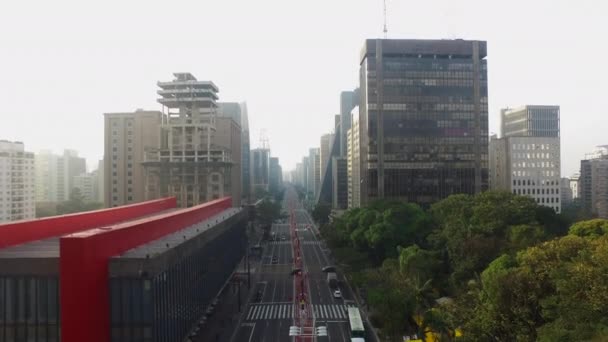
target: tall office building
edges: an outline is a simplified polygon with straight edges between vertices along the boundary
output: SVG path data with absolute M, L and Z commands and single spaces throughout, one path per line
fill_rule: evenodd
M 233 117 L 218 117 L 216 120 L 216 131 L 212 139 L 212 146 L 222 149 L 229 153 L 230 159 L 234 161 L 230 165 L 225 171 L 230 187 L 229 189 L 216 189 L 223 184 L 212 185 L 211 193 L 223 193 L 232 197 L 232 203 L 235 208 L 241 206 L 242 192 L 242 150 L 244 147 L 242 143 L 242 130 L 239 122 L 235 121 Z
M 359 89 L 352 91 L 345 91 L 341 92 L 340 97 L 340 131 L 339 135 L 340 147 L 340 156 L 346 157 L 347 152 L 347 135 L 348 131 L 351 127 L 351 123 L 352 119 L 351 111 L 359 104 Z
M 583 206 L 593 214 L 598 216 L 599 218 L 608 219 L 608 145 L 599 146 L 591 153 L 587 154 L 581 162 L 580 174 L 578 191 Z
M 560 106 L 531 105 L 527 105 L 516 108 L 506 108 L 501 110 L 501 137 L 513 136 L 546 137 L 559 137 L 560 124 L 559 126 Z
M 58 183 L 58 165 L 60 158 L 59 156 L 55 155 L 49 150 L 42 150 L 35 154 L 35 178 L 36 202 L 54 202 L 58 201 L 57 189 Z
M 310 192 L 310 188 L 309 177 L 310 167 L 309 156 L 306 156 L 302 158 L 302 179 L 303 187 L 306 193 Z
M 570 187 L 570 179 L 565 177 L 562 177 L 560 183 L 560 195 L 561 205 L 564 206 L 571 203 L 573 201 L 573 197 L 572 190 Z
M 359 132 L 359 108 L 358 106 L 353 109 L 351 114 L 352 122 L 351 128 L 347 131 L 347 174 L 348 208 L 355 208 L 361 206 L 361 185 L 362 181 L 361 176 L 361 170 L 362 166 L 360 162 L 360 144 L 361 142 Z
M 160 147 L 147 152 L 144 161 L 146 198 L 150 199 L 169 196 L 176 196 L 179 207 L 191 207 L 215 199 L 231 195 L 237 191 L 232 181 L 232 168 L 241 162 L 241 155 L 227 147 L 216 143 L 214 139 L 217 130 L 218 114 L 218 88 L 212 81 L 199 81 L 191 73 L 175 73 L 172 81 L 158 83 L 160 97 L 158 101 L 163 107 L 162 121 L 160 131 Z
M 30 152 L 26 152 L 22 142 L 12 142 L 4 140 L 0 140 L 0 223 L 35 218 L 35 201 L 36 197 L 35 184 L 35 169 L 34 154 Z
M 104 150 L 103 183 L 104 203 L 105 207 L 112 207 L 144 201 L 146 197 L 145 192 L 145 174 L 143 165 L 146 150 L 156 148 L 160 145 L 159 131 L 163 115 L 160 111 L 147 111 L 139 109 L 134 112 L 114 113 L 104 113 Z
M 240 182 L 241 194 L 242 198 L 247 199 L 249 198 L 250 186 L 250 160 L 249 162 L 250 154 L 250 142 L 248 120 L 247 106 L 245 102 L 240 103 L 232 102 L 218 102 L 220 116 L 227 116 L 232 118 L 235 122 L 239 124 L 241 131 L 241 160 L 239 166 L 241 170 Z
M 97 196 L 97 171 L 89 173 L 84 173 L 75 177 L 74 178 L 74 189 L 78 189 L 85 202 L 96 202 Z
M 332 208 L 338 210 L 343 210 L 347 209 L 348 205 L 348 168 L 347 170 L 348 163 L 346 157 L 335 157 L 334 155 L 332 162 L 332 177 L 333 181 L 332 194 Z
M 482 41 L 450 40 L 402 40 L 370 39 L 365 42 L 361 55 L 360 82 L 361 97 L 359 115 L 360 160 L 353 166 L 361 168 L 360 198 L 361 206 L 380 198 L 401 199 L 427 206 L 452 194 L 463 193 L 471 194 L 478 193 L 487 188 L 488 168 L 487 164 L 488 131 L 486 42 Z
M 242 160 L 241 165 L 242 171 L 242 182 L 241 186 L 243 194 L 243 198 L 250 199 L 251 194 L 250 193 L 251 187 L 250 183 L 251 179 L 251 173 L 250 169 L 251 165 L 250 160 L 251 153 L 250 152 L 250 138 L 248 118 L 248 113 L 247 106 L 246 102 L 240 102 L 241 112 L 242 146 Z
M 272 193 L 278 192 L 282 184 L 282 169 L 279 163 L 279 158 L 275 157 L 271 157 L 269 160 L 269 191 Z
M 77 151 L 73 150 L 64 150 L 63 155 L 55 155 L 49 150 L 43 150 L 35 155 L 36 173 L 36 202 L 59 202 L 69 200 L 72 191 L 74 187 L 74 179 L 81 174 L 86 172 L 86 162 L 85 158 L 79 157 Z
M 492 189 L 500 189 L 510 191 L 516 194 L 532 197 L 538 204 L 552 208 L 557 212 L 561 212 L 562 200 L 561 179 L 559 123 L 560 110 L 559 106 L 533 106 L 529 105 L 514 109 L 501 109 L 501 129 L 503 137 L 499 138 L 493 136 L 490 143 L 490 183 Z
M 320 181 L 320 165 L 319 160 L 320 162 L 319 155 L 320 153 L 319 148 L 310 148 L 308 158 L 308 170 L 307 174 L 308 182 L 308 190 L 309 196 L 312 196 L 311 199 L 315 200 L 318 189 Z
M 580 173 L 574 173 L 570 178 L 570 186 L 573 200 L 579 198 L 579 183 Z
M 260 191 L 269 191 L 270 152 L 270 150 L 266 148 L 251 149 L 251 164 L 250 168 L 251 176 L 251 191 L 253 196 Z

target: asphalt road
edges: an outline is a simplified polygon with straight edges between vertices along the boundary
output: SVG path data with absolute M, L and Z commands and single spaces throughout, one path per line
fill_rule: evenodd
M 294 263 L 288 223 L 279 223 L 272 226 L 271 230 L 279 240 L 265 242 L 261 270 L 249 301 L 242 315 L 238 329 L 233 334 L 231 342 L 255 342 L 294 341 L 288 336 L 289 328 L 293 323 L 293 300 L 294 292 L 293 279 L 290 272 Z M 345 342 L 350 341 L 350 331 L 347 312 L 347 306 L 357 306 L 342 275 L 338 271 L 339 287 L 343 298 L 334 298 L 334 289 L 328 286 L 326 273 L 322 272 L 322 268 L 330 265 L 323 242 L 317 239 L 312 228 L 312 220 L 299 202 L 294 211 L 304 264 L 304 268 L 307 275 L 311 303 L 316 326 L 327 326 L 329 336 L 317 338 L 318 341 L 328 341 Z M 290 199 L 295 199 L 296 193 L 289 188 L 286 192 L 286 204 Z M 277 262 L 273 264 L 272 257 L 276 256 Z M 285 204 L 284 210 L 290 212 Z M 371 337 L 365 341 L 372 341 Z M 285 240 L 280 239 L 285 235 Z M 260 296 L 255 295 L 259 292 Z

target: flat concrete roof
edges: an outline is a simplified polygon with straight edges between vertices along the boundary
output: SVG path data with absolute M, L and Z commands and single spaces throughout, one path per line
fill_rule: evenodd
M 161 238 L 142 245 L 141 245 L 113 258 L 140 258 L 153 257 L 164 252 L 176 247 L 201 234 L 203 234 L 210 229 L 232 217 L 243 210 L 240 208 L 230 208 L 196 224 L 167 235 Z
M 382 43 L 383 55 L 410 55 L 429 55 L 446 56 L 451 55 L 455 57 L 460 56 L 472 56 L 473 48 L 473 40 L 464 40 L 460 39 L 450 40 L 431 40 L 409 39 L 367 39 L 360 54 L 360 64 L 368 56 L 373 56 L 376 52 L 376 44 L 379 40 Z M 479 44 L 479 58 L 482 59 L 487 56 L 487 45 L 486 41 L 477 41 Z

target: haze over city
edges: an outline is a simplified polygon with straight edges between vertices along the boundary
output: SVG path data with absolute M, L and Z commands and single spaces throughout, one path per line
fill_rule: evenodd
M 13 2 L 0 5 L 0 71 L 3 81 L 0 85 L 1 117 L 0 136 L 6 139 L 26 141 L 27 150 L 75 148 L 93 167 L 103 154 L 103 113 L 137 109 L 158 109 L 155 82 L 168 79 L 172 72 L 188 71 L 218 84 L 220 101 L 248 101 L 252 148 L 258 145 L 261 130 L 265 130 L 274 155 L 280 158 L 284 170 L 292 169 L 309 147 L 318 144 L 318 136 L 331 130 L 334 114 L 339 113 L 339 92 L 357 87 L 359 75 L 359 55 L 364 39 L 382 37 L 382 1 L 339 1 L 295 2 L 277 1 L 168 2 L 145 1 L 108 1 L 98 4 L 66 1 L 25 3 Z M 595 146 L 606 142 L 603 138 L 607 120 L 603 103 L 608 71 L 595 61 L 608 52 L 605 42 L 607 3 L 595 1 L 578 1 L 575 7 L 568 1 L 514 1 L 497 3 L 485 1 L 431 1 L 419 2 L 388 0 L 387 5 L 388 38 L 475 39 L 488 41 L 489 99 L 490 131 L 498 133 L 499 108 L 529 104 L 553 104 L 561 106 L 562 173 L 565 177 L 578 171 L 580 159 Z

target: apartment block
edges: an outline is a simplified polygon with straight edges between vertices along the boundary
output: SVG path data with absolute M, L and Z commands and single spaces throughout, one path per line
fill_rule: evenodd
M 139 109 L 133 112 L 113 113 L 104 113 L 104 161 L 103 176 L 104 206 L 113 207 L 140 202 L 146 200 L 145 177 L 144 168 L 142 164 L 145 160 L 145 150 L 153 148 L 157 148 L 160 143 L 159 130 L 164 115 L 159 111 Z
M 36 196 L 35 187 L 35 169 L 34 154 L 30 152 L 26 152 L 22 142 L 12 142 L 5 140 L 0 140 L 0 223 L 35 218 L 35 200 Z

